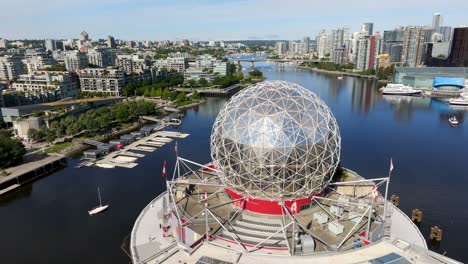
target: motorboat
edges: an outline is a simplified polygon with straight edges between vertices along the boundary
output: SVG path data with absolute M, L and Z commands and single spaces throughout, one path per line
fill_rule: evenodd
M 343 76 L 338 76 L 337 78 L 338 80 L 342 80 L 343 78 Z
M 382 94 L 391 95 L 409 95 L 409 96 L 413 95 L 417 95 L 421 94 L 422 91 L 409 86 L 406 86 L 402 84 L 396 84 L 390 83 L 380 90 L 384 93 Z
M 115 168 L 115 166 L 111 164 L 103 163 L 96 163 L 95 166 L 102 168 L 108 168 L 106 169 Z
M 89 211 L 88 210 L 89 215 L 93 215 L 98 214 L 102 212 L 108 208 L 110 206 L 108 205 L 102 205 L 101 197 L 100 195 L 100 191 L 98 187 L 99 206 L 96 207 Z
M 468 93 L 464 93 L 460 94 L 460 97 L 451 99 L 448 100 L 449 104 L 454 105 L 464 106 L 468 106 Z
M 450 125 L 455 126 L 457 126 L 459 123 L 458 118 L 457 120 L 456 116 L 453 116 L 448 119 L 448 120 L 450 124 Z
M 173 125 L 177 126 L 182 124 L 182 121 L 180 119 L 172 118 L 174 119 L 170 119 L 168 123 L 169 125 Z

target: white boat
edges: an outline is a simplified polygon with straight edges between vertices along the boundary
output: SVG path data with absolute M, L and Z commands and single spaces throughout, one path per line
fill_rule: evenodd
M 106 168 L 110 169 L 111 168 L 115 168 L 115 166 L 111 164 L 101 163 L 96 163 L 95 166 L 102 168 Z
M 100 191 L 98 187 L 99 206 L 98 207 L 91 209 L 93 210 L 88 211 L 89 215 L 94 215 L 100 213 L 105 210 L 110 206 L 108 205 L 102 205 L 101 197 L 100 195 Z
M 337 78 L 338 80 L 342 80 L 343 78 L 343 76 L 338 76 Z
M 448 120 L 450 124 L 450 125 L 455 126 L 456 126 L 460 123 L 459 122 L 456 117 L 457 116 L 453 116 L 448 119 Z
M 413 87 L 402 85 L 404 84 L 398 84 L 388 83 L 387 86 L 381 89 L 382 93 L 388 95 L 418 95 L 423 91 L 415 89 Z
M 449 104 L 453 105 L 468 106 L 468 93 L 462 93 L 459 98 L 449 99 Z

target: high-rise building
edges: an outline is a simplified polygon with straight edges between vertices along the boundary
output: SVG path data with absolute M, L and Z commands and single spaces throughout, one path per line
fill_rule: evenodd
M 89 40 L 89 36 L 87 32 L 86 31 L 82 31 L 79 36 L 79 41 L 84 42 Z
M 306 54 L 309 53 L 310 49 L 310 37 L 307 37 L 307 36 L 303 38 L 302 45 L 302 54 Z
M 404 31 L 401 29 L 394 29 L 396 30 L 392 30 L 384 31 L 384 33 L 382 47 L 382 51 L 381 53 L 390 55 L 390 60 L 393 62 L 401 62 L 401 60 L 404 38 Z
M 374 23 L 370 22 L 365 22 L 367 23 L 363 23 L 361 28 L 361 32 L 363 32 L 370 36 L 371 35 L 373 35 L 373 29 Z
M 67 51 L 65 54 L 64 60 L 67 71 L 74 72 L 79 71 L 77 70 L 82 69 L 88 67 L 88 59 L 86 53 L 85 53 L 75 50 L 71 51 Z
M 348 56 L 347 55 L 342 53 L 348 51 L 347 47 L 345 45 L 346 41 L 348 40 L 350 35 L 348 30 L 350 29 L 342 27 L 344 28 L 340 28 L 332 30 L 331 34 L 330 43 L 331 47 L 330 52 L 332 62 L 333 61 L 338 61 L 343 62 L 343 58 Z M 334 56 L 339 54 L 340 58 L 335 59 Z M 338 49 L 338 52 L 335 52 L 336 49 Z
M 357 43 L 357 47 L 355 61 L 356 69 L 361 70 L 376 69 L 377 66 L 378 56 L 380 53 L 382 41 L 381 35 L 377 33 L 376 35 L 368 36 L 365 32 L 361 32 L 358 36 Z
M 112 48 L 112 49 L 117 47 L 116 46 L 116 45 L 114 37 L 109 35 L 107 38 L 107 47 Z
M 444 42 L 440 43 L 429 44 L 426 52 L 425 63 L 427 66 L 446 67 L 468 67 L 468 27 L 461 27 L 459 28 L 454 28 L 453 33 L 452 40 L 450 48 L 444 47 Z M 445 58 L 443 57 L 449 50 L 450 54 Z
M 92 48 L 94 49 L 89 49 L 87 55 L 88 59 L 88 63 L 99 67 L 104 67 L 113 66 L 115 60 L 113 60 L 112 55 L 110 48 Z
M 329 34 L 324 31 L 326 30 L 322 30 L 317 38 L 316 44 L 317 43 L 318 56 L 319 58 L 323 58 L 330 54 L 330 39 Z
M 276 45 L 276 51 L 278 56 L 282 56 L 286 51 L 286 43 L 284 42 L 277 42 Z
M 440 28 L 440 27 L 442 24 L 442 17 L 440 13 L 434 13 L 433 16 L 432 29 L 436 31 L 437 32 L 439 32 Z
M 455 28 L 453 32 L 451 52 L 449 59 L 450 59 L 450 64 L 456 67 L 468 67 L 468 27 L 464 27 L 460 28 Z
M 46 50 L 51 51 L 57 50 L 57 47 L 56 40 L 50 39 L 46 39 L 45 42 L 45 46 Z
M 20 56 L 12 55 L 7 55 L 0 57 L 0 80 L 7 81 L 12 80 L 20 75 L 24 73 L 24 66 L 21 60 L 22 59 Z
M 404 28 L 404 40 L 403 45 L 402 58 L 401 62 L 402 62 L 404 66 L 415 67 L 421 64 L 421 60 L 423 56 L 424 50 L 424 46 L 426 35 L 426 31 L 422 27 L 416 26 L 409 26 Z
M 0 48 L 7 48 L 8 42 L 8 40 L 0 38 Z
M 451 39 L 452 29 L 450 26 L 440 26 L 438 31 L 442 36 L 442 42 L 450 42 Z

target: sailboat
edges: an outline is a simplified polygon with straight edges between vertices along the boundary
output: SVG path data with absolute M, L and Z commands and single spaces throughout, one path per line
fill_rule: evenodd
M 98 187 L 99 206 L 98 207 L 91 209 L 93 210 L 88 211 L 89 215 L 94 215 L 99 213 L 105 210 L 110 206 L 108 205 L 102 205 L 101 197 L 100 195 L 100 191 Z

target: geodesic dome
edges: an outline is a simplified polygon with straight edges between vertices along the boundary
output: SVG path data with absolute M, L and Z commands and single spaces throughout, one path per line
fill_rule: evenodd
M 292 199 L 306 197 L 319 192 L 328 184 L 339 162 L 341 140 L 336 120 L 327 105 L 313 93 L 296 84 L 283 81 L 265 81 L 254 86 L 243 90 L 229 100 L 219 113 L 213 127 L 211 138 L 211 154 L 214 164 L 218 169 L 220 178 L 228 187 L 249 197 L 272 199 Z

